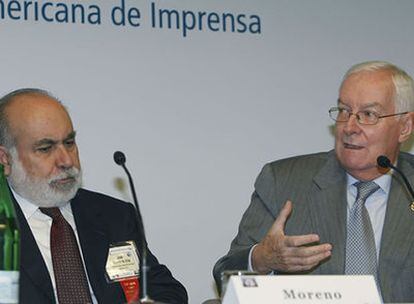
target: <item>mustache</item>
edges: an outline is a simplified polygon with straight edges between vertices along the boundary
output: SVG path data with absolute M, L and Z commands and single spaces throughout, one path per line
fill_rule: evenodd
M 72 168 L 67 168 L 63 169 L 63 171 L 50 178 L 49 177 L 48 183 L 50 184 L 54 184 L 63 179 L 71 179 L 76 180 L 79 178 L 80 174 L 80 170 L 74 167 L 70 167 Z

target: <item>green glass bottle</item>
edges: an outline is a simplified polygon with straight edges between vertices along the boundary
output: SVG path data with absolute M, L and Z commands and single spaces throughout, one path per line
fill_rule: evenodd
M 4 172 L 4 167 L 0 163 L 0 304 L 6 303 L 11 304 L 18 303 L 19 270 L 20 240 L 18 225 L 16 214 Z

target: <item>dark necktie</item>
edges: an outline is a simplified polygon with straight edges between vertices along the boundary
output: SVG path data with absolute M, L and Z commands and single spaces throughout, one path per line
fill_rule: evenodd
M 53 219 L 50 236 L 51 252 L 59 304 L 81 304 L 92 303 L 86 276 L 80 254 L 76 238 L 73 229 L 67 221 L 66 222 L 58 207 L 52 208 L 39 208 L 43 213 L 49 216 Z
M 348 274 L 373 275 L 377 283 L 377 259 L 374 235 L 368 212 L 365 206 L 365 202 L 368 197 L 380 188 L 375 182 L 358 182 L 354 184 L 357 188 L 357 195 L 356 200 L 350 211 L 348 222 L 347 231 L 346 256 L 345 273 Z

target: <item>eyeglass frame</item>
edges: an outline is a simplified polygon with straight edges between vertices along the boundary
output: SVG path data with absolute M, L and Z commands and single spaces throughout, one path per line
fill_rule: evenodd
M 402 115 L 410 113 L 410 111 L 407 111 L 398 113 L 383 115 L 379 115 L 374 111 L 369 111 L 376 116 L 376 121 L 373 123 L 369 123 L 361 122 L 361 118 L 359 114 L 359 113 L 368 111 L 369 110 L 364 110 L 354 113 L 350 111 L 343 107 L 340 107 L 336 106 L 338 107 L 332 107 L 328 110 L 329 116 L 330 118 L 336 122 L 348 122 L 353 114 L 354 116 L 355 114 L 358 123 L 364 125 L 376 125 L 381 118 L 394 117 L 392 116 Z M 338 111 L 336 112 L 340 113 L 340 110 L 345 110 L 348 114 L 348 119 L 346 120 L 338 120 L 332 117 L 331 114 L 334 111 Z

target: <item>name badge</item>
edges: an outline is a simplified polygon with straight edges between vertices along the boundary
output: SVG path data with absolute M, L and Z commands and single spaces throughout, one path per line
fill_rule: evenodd
M 139 268 L 140 264 L 139 259 L 138 252 L 134 241 L 120 242 L 122 243 L 111 244 L 109 250 L 106 265 L 106 270 L 107 278 L 108 282 L 118 282 L 126 279 L 132 277 L 139 277 Z

